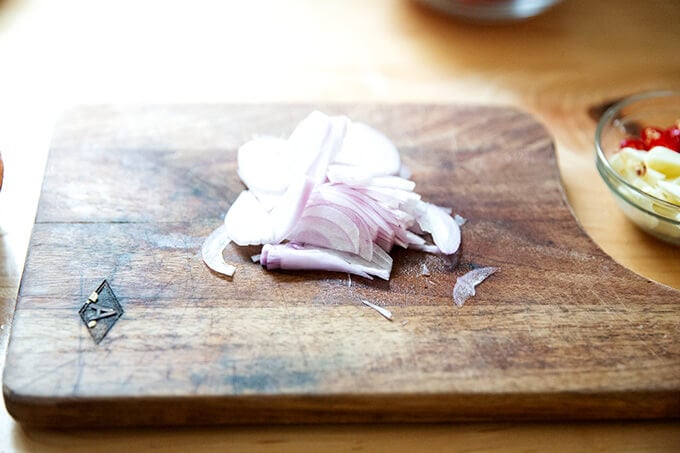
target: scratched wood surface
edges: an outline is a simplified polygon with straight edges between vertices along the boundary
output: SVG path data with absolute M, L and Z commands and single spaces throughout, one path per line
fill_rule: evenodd
M 268 272 L 249 261 L 254 249 L 228 248 L 225 257 L 239 267 L 233 279 L 223 279 L 208 271 L 199 257 L 200 242 L 217 226 L 242 187 L 235 173 L 235 148 L 255 134 L 286 135 L 315 105 L 198 105 L 194 106 L 95 106 L 78 108 L 64 116 L 56 129 L 14 318 L 4 376 L 4 396 L 9 412 L 22 423 L 57 426 L 358 421 L 423 421 L 501 418 L 507 419 L 668 417 L 680 415 L 680 292 L 636 276 L 612 261 L 583 234 L 564 200 L 550 136 L 532 117 L 512 109 L 469 105 L 322 105 L 328 113 L 344 113 L 372 124 L 396 141 L 424 199 L 451 207 L 466 218 L 459 266 L 451 273 L 437 257 L 397 250 L 391 282 L 373 282 L 341 274 Z M 108 280 L 126 312 L 100 344 L 95 345 L 77 312 L 102 279 Z M 476 297 L 460 310 L 451 303 L 454 279 L 474 265 L 497 265 L 502 270 L 480 286 Z M 364 298 L 393 310 L 391 323 L 359 302 Z M 423 261 L 432 270 L 430 278 L 420 275 Z

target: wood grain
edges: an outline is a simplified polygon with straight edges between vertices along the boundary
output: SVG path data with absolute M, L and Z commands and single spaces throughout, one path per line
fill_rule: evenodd
M 391 105 L 301 105 L 97 106 L 79 108 L 64 117 L 56 130 L 15 313 L 4 378 L 5 398 L 9 412 L 20 421 L 41 426 L 369 421 L 431 421 L 490 418 L 600 418 L 663 417 L 680 415 L 680 350 L 678 339 L 678 291 L 635 276 L 602 253 L 579 228 L 564 200 L 549 134 L 533 118 L 513 109 L 475 106 Z M 339 274 L 267 272 L 250 262 L 249 251 L 229 249 L 227 258 L 239 266 L 233 280 L 221 279 L 204 268 L 198 252 L 202 240 L 219 221 L 242 187 L 235 173 L 235 148 L 256 133 L 286 134 L 314 106 L 370 123 L 395 139 L 424 199 L 452 207 L 469 220 L 463 229 L 463 249 L 459 267 L 451 273 L 438 258 L 399 251 L 390 283 L 352 279 Z M 104 277 L 109 280 L 126 313 L 99 346 L 93 343 L 76 312 Z M 461 310 L 452 306 L 451 289 L 456 276 L 477 264 L 500 266 L 501 272 L 478 287 L 478 295 Z M 358 302 L 363 297 L 392 309 L 396 321 L 388 322 Z M 423 260 L 434 274 L 428 279 L 419 274 Z

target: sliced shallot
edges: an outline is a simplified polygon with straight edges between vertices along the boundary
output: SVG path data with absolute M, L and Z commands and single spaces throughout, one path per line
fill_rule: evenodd
M 264 245 L 258 261 L 269 269 L 303 269 L 345 272 L 369 278 L 376 277 L 389 279 L 393 261 L 388 253 L 395 245 L 448 256 L 456 252 L 460 243 L 460 228 L 450 209 L 422 201 L 407 169 L 402 165 L 397 147 L 383 134 L 362 123 L 352 122 L 344 116 L 331 117 L 317 111 L 310 114 L 296 127 L 288 139 L 260 137 L 243 144 L 238 151 L 238 174 L 249 189 L 239 195 L 225 216 L 223 228 L 217 229 L 238 245 Z M 219 244 L 205 242 L 204 247 L 222 246 L 223 239 Z

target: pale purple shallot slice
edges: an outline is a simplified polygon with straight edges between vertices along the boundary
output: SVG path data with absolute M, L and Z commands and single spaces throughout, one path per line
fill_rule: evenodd
M 392 266 L 392 258 L 384 251 L 374 253 L 373 260 L 369 262 L 354 254 L 334 250 L 288 243 L 274 245 L 268 244 L 264 245 L 260 257 L 260 263 L 269 270 L 277 269 L 292 270 L 321 270 L 354 274 L 369 279 L 375 276 L 385 280 L 389 279 Z

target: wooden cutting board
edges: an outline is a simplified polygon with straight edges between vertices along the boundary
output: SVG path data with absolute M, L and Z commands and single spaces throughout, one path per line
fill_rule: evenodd
M 176 106 L 102 106 L 78 108 L 65 116 L 56 128 L 16 308 L 4 375 L 4 395 L 9 412 L 22 423 L 64 426 L 223 423 L 369 422 L 504 419 L 667 417 L 680 415 L 680 292 L 636 276 L 611 260 L 584 234 L 565 202 L 550 136 L 532 117 L 512 109 L 477 106 L 392 105 L 322 105 L 325 112 L 346 114 L 382 130 L 398 145 L 424 200 L 451 207 L 469 221 L 462 227 L 463 243 L 459 266 L 451 272 L 437 256 L 395 250 L 392 278 L 388 283 L 324 272 L 268 272 L 250 261 L 251 249 L 227 248 L 226 259 L 239 267 L 233 279 L 222 278 L 206 269 L 199 252 L 203 239 L 221 223 L 224 214 L 243 187 L 235 173 L 236 148 L 257 133 L 284 136 L 315 106 L 304 105 Z M 98 345 L 79 316 L 79 309 L 106 278 L 125 312 Z M 456 277 L 476 265 L 497 265 L 501 271 L 484 282 L 463 308 L 453 306 L 451 294 Z M 392 310 L 393 322 L 360 303 L 363 298 Z M 421 275 L 422 262 L 430 268 L 430 277 Z

